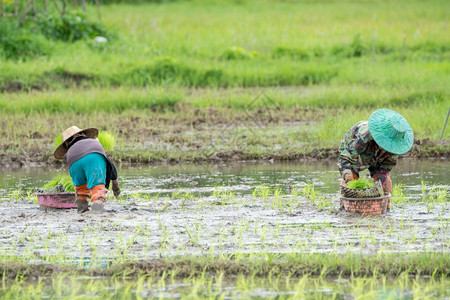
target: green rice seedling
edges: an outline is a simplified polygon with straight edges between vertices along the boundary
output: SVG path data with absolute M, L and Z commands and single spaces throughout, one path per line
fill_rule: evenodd
M 373 186 L 373 183 L 366 178 L 362 177 L 356 180 L 349 181 L 346 186 L 351 189 L 362 189 L 369 188 Z
M 113 134 L 109 132 L 105 131 L 100 131 L 97 138 L 101 144 L 105 151 L 113 151 L 114 149 L 115 138 Z
M 315 190 L 314 185 L 311 181 L 310 183 L 307 183 L 305 187 L 303 187 L 302 191 L 304 196 L 308 198 L 311 202 L 315 202 L 319 194 L 319 192 Z
M 422 201 L 427 201 L 425 200 L 426 198 L 427 182 L 423 181 L 421 181 L 421 185 L 422 197 Z
M 403 203 L 408 202 L 408 200 L 405 195 L 403 191 L 403 185 L 401 184 L 397 184 L 393 186 L 391 201 L 394 203 Z
M 61 184 L 66 192 L 74 192 L 75 190 L 72 180 L 73 179 L 69 176 L 71 175 L 63 174 L 58 174 L 43 186 L 42 189 L 47 190 L 52 188 L 60 184 Z
M 19 201 L 23 198 L 23 194 L 22 190 L 19 189 L 17 190 L 12 191 L 10 196 L 9 197 L 9 201 L 14 201 L 18 202 Z
M 273 193 L 273 197 L 271 205 L 271 206 L 274 210 L 276 208 L 280 210 L 283 208 L 283 202 L 282 191 L 280 188 L 276 188 Z
M 429 203 L 441 203 L 448 202 L 448 189 L 447 187 L 441 188 L 434 186 L 430 189 L 430 190 L 426 199 L 426 202 Z
M 214 203 L 217 204 L 224 205 L 229 204 L 233 204 L 235 197 L 235 193 L 231 191 L 222 191 L 217 187 L 215 187 L 213 191 L 212 196 L 216 197 L 217 201 Z
M 327 210 L 331 211 L 333 210 L 333 206 L 330 198 L 325 196 L 326 195 L 322 195 L 319 191 L 315 190 L 314 185 L 313 183 L 308 183 L 303 189 L 302 191 L 304 196 L 311 202 L 320 210 Z
M 271 196 L 271 191 L 270 187 L 264 186 L 265 185 L 260 185 L 259 187 L 254 189 L 253 193 L 252 193 L 254 198 L 262 198 L 266 203 L 266 201 L 270 194 Z
M 330 198 L 327 197 L 323 195 L 321 195 L 317 198 L 316 205 L 319 210 L 324 210 L 333 211 L 333 206 Z
M 60 145 L 62 144 L 62 134 L 58 134 L 54 140 L 54 147 L 55 149 Z

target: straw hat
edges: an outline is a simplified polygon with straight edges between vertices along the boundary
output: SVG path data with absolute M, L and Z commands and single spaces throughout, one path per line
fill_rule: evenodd
M 409 151 L 413 144 L 414 138 L 413 131 L 410 125 L 404 117 L 395 111 L 387 109 L 378 109 L 371 114 L 368 121 L 369 131 L 375 141 L 380 147 L 393 154 L 403 154 Z
M 88 137 L 93 138 L 97 138 L 98 134 L 98 129 L 96 128 L 89 128 L 82 130 L 76 126 L 72 126 L 68 128 L 62 133 L 62 142 L 56 149 L 54 153 L 54 157 L 58 159 L 63 159 L 65 154 L 66 153 L 68 149 L 66 145 L 65 144 L 66 141 L 75 135 L 79 133 L 83 133 Z

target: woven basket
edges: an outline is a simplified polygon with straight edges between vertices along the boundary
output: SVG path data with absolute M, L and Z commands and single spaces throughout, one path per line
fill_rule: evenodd
M 380 181 L 376 181 L 375 185 L 372 187 L 364 189 L 351 189 L 345 186 L 341 186 L 341 193 L 344 197 L 349 198 L 372 198 L 384 196 L 383 189 L 383 188 Z

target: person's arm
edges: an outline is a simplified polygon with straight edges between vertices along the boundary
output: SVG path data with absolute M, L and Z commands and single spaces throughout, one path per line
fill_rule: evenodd
M 118 180 L 118 173 L 116 168 L 114 164 L 111 161 L 111 174 L 112 188 L 114 196 L 117 197 L 120 195 L 121 191 Z
M 121 191 L 120 187 L 119 186 L 118 180 L 116 179 L 117 180 L 112 180 L 112 188 L 114 196 L 117 197 L 120 195 Z
M 383 183 L 386 179 L 387 175 L 394 167 L 397 163 L 398 157 L 400 156 L 392 154 L 388 154 L 385 158 L 380 164 L 378 168 L 369 168 L 370 173 L 371 177 L 375 179 L 376 180 L 381 180 Z
M 360 154 L 364 152 L 367 148 L 369 143 L 368 135 L 364 134 L 356 134 L 354 138 L 349 141 L 348 143 L 341 145 L 341 152 L 339 156 L 339 161 L 338 165 L 343 179 L 347 182 L 352 180 L 356 177 L 354 175 L 359 171 L 355 167 L 358 163 L 358 159 Z

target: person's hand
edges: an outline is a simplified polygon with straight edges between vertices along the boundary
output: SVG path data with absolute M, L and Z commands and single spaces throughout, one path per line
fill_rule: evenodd
M 353 174 L 351 170 L 345 170 L 342 174 L 342 178 L 344 181 L 346 183 L 350 181 L 354 180 L 354 178 Z
M 117 197 L 119 196 L 121 192 L 118 181 L 117 180 L 113 180 L 112 183 L 112 188 L 114 196 Z

